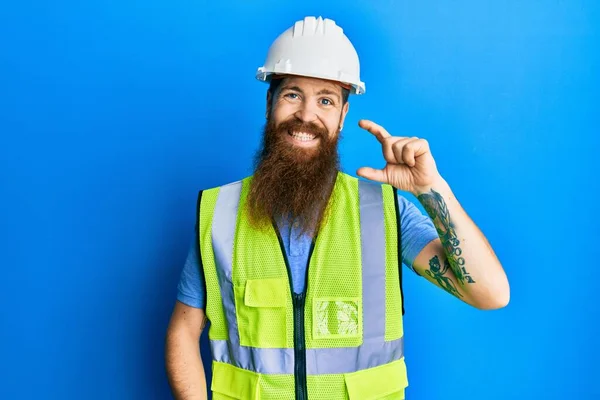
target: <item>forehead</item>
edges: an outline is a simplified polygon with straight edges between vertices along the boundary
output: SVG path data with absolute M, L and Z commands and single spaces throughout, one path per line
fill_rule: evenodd
M 325 89 L 332 91 L 341 95 L 342 93 L 342 88 L 340 85 L 328 80 L 313 78 L 305 77 L 289 76 L 285 77 L 281 83 L 280 88 L 289 87 L 296 87 L 300 88 L 303 92 L 318 92 Z

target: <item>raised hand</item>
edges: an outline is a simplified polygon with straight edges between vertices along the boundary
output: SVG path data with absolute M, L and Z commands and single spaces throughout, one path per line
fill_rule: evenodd
M 398 137 L 390 135 L 383 127 L 369 120 L 359 120 L 359 126 L 372 134 L 381 143 L 383 155 L 386 162 L 385 168 L 377 169 L 369 167 L 362 167 L 356 172 L 360 177 L 392 185 L 400 190 L 407 191 L 417 195 L 426 191 L 438 180 L 442 179 L 438 171 L 428 143 L 425 139 L 421 139 L 417 137 Z

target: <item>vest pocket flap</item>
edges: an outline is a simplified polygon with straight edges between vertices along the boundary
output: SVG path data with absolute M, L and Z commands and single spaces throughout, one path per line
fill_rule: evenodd
M 266 307 L 277 308 L 286 306 L 286 300 L 288 296 L 287 289 L 289 284 L 287 278 L 269 278 L 267 279 L 257 279 L 247 280 L 246 283 L 244 297 L 244 305 L 251 307 Z
M 258 385 L 259 375 L 250 371 L 238 368 L 229 364 L 218 362 L 213 362 L 213 376 L 211 386 L 213 392 L 228 396 L 234 399 L 247 400 L 257 400 L 261 397 L 257 394 L 259 389 Z
M 376 367 L 347 374 L 344 375 L 348 395 L 350 400 L 371 400 L 385 398 L 395 399 L 395 396 L 385 397 L 394 394 L 398 394 L 398 399 L 404 399 L 404 390 L 408 385 L 405 362 L 403 358 L 391 363 Z

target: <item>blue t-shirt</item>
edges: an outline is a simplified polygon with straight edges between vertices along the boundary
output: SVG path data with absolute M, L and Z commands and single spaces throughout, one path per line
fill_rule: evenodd
M 439 236 L 430 218 L 422 213 L 415 205 L 402 196 L 398 194 L 398 202 L 401 225 L 401 231 L 402 259 L 404 264 L 413 269 L 414 260 L 424 247 Z M 311 242 L 311 238 L 307 236 L 298 237 L 297 225 L 280 222 L 278 226 L 290 267 L 294 292 L 299 293 L 303 291 L 305 285 L 306 269 Z M 191 307 L 200 308 L 205 308 L 204 276 L 201 270 L 199 244 L 194 236 L 186 261 L 183 268 L 178 286 L 177 300 Z

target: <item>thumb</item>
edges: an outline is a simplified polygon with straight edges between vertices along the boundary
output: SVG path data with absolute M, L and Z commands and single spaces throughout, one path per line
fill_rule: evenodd
M 385 171 L 381 169 L 376 169 L 369 167 L 362 167 L 357 170 L 357 175 L 370 180 L 377 181 L 383 183 L 387 183 L 387 175 Z

